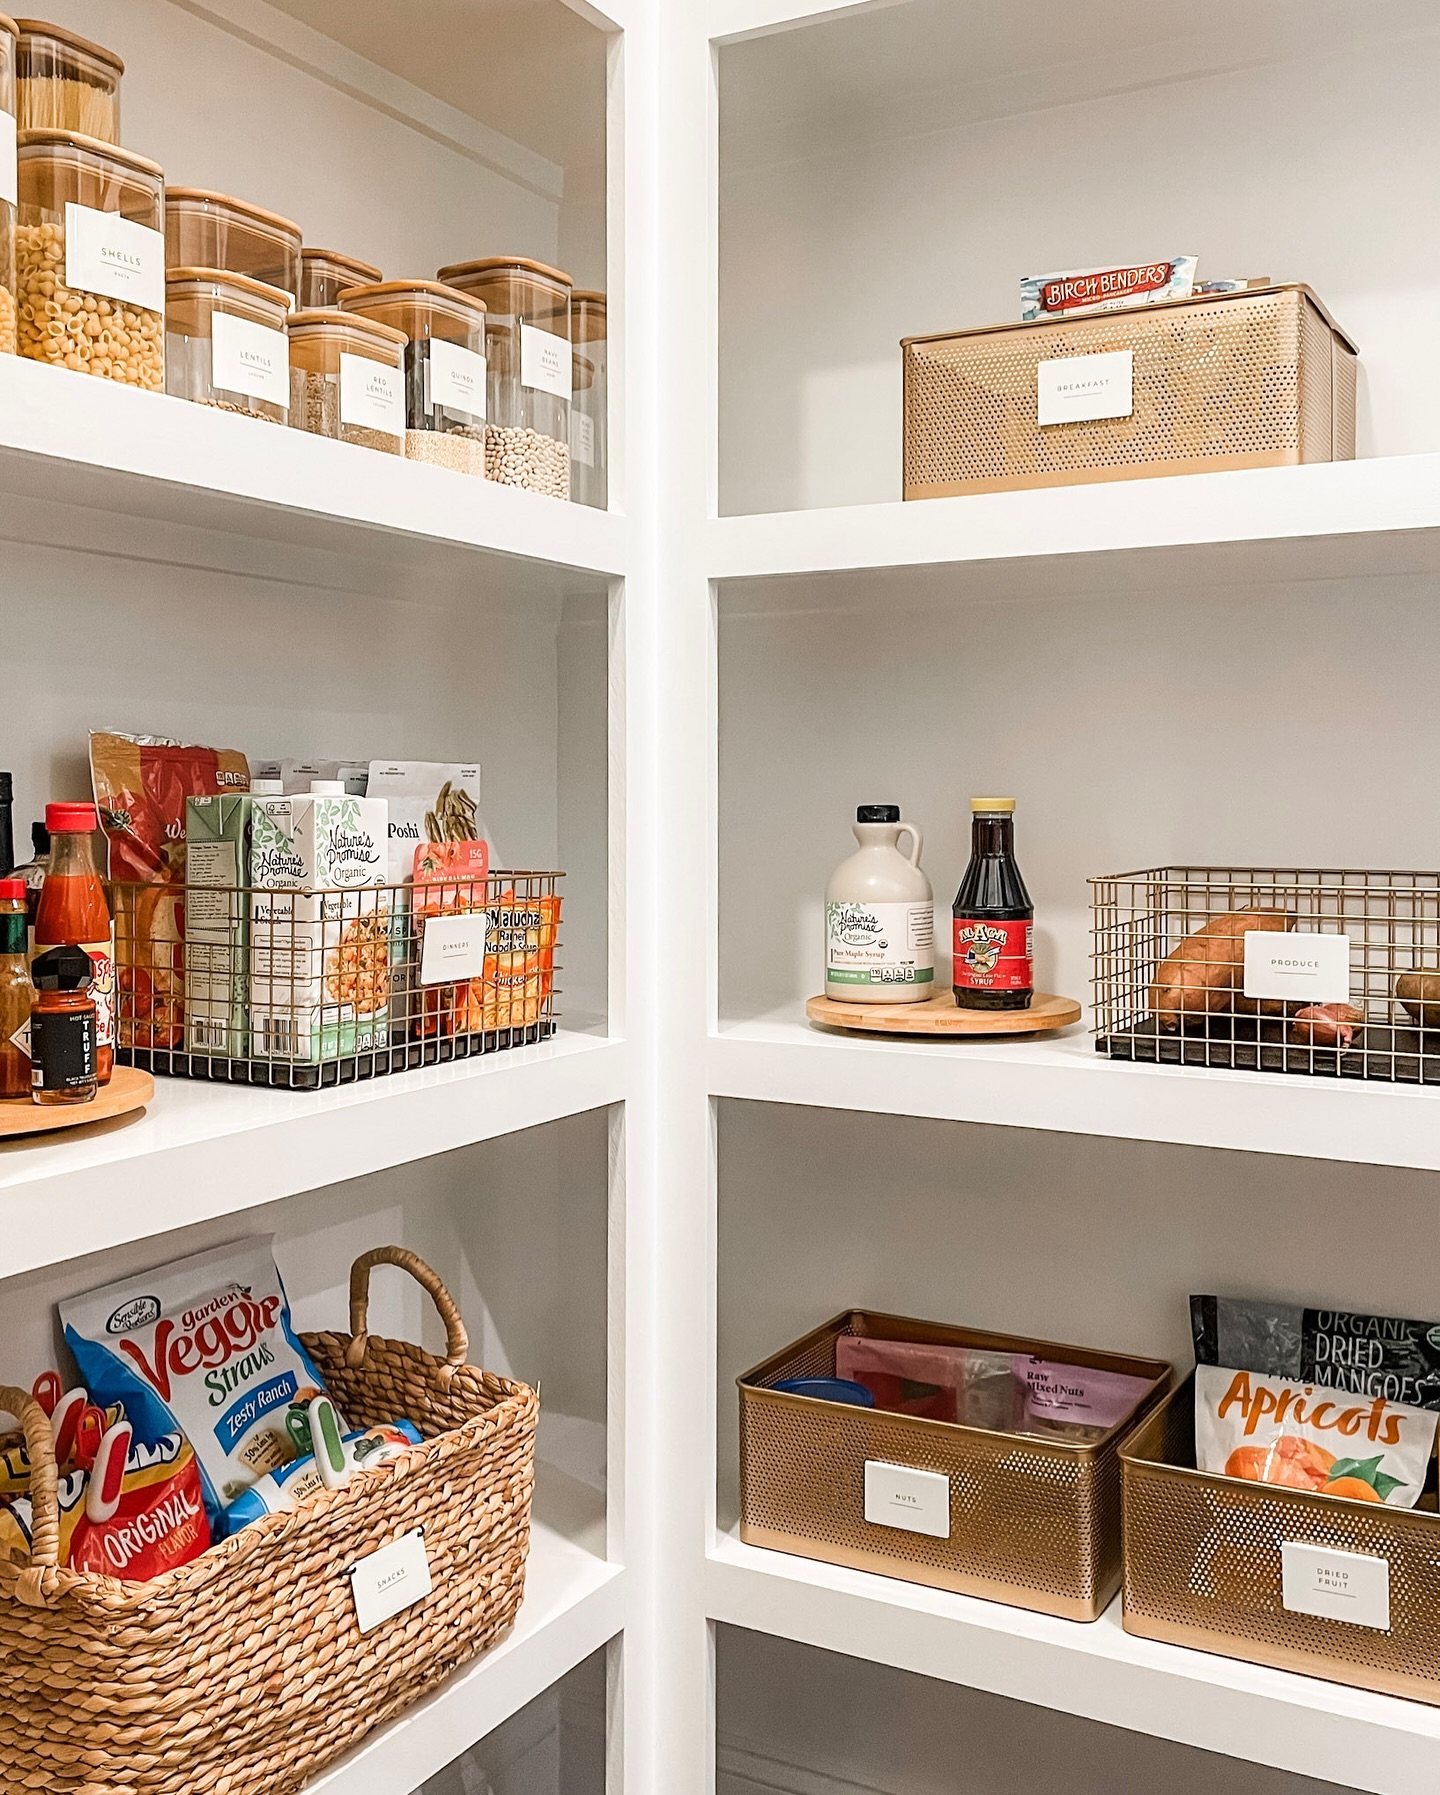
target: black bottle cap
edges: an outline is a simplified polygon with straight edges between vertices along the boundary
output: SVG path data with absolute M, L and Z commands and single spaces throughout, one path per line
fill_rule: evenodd
M 856 813 L 856 821 L 862 823 L 896 823 L 900 821 L 900 807 L 892 804 L 860 805 Z
M 36 957 L 32 967 L 32 981 L 37 989 L 48 991 L 76 991 L 92 983 L 94 969 L 90 956 L 78 945 L 60 945 Z
M 13 789 L 12 774 L 8 772 L 0 772 L 0 803 L 9 804 L 13 799 Z
M 51 850 L 51 838 L 47 826 L 42 822 L 37 821 L 31 824 L 31 832 L 32 848 L 36 858 L 48 856 Z

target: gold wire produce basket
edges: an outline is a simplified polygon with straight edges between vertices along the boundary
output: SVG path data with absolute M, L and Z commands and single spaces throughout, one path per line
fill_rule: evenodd
M 1155 1389 L 1136 1412 L 1145 1412 L 1168 1388 L 1172 1369 L 1165 1363 L 854 1310 L 836 1317 L 739 1378 L 741 1539 L 747 1543 L 1085 1622 L 1098 1618 L 1121 1584 L 1119 1444 L 1136 1414 L 1089 1444 L 957 1424 L 821 1400 L 772 1388 L 783 1380 L 835 1376 L 837 1339 L 843 1335 L 954 1346 L 1038 1357 L 1153 1380 Z M 949 1482 L 949 1538 L 932 1537 L 866 1521 L 864 1496 L 867 1461 L 938 1473 Z
M 1071 318 L 1004 324 L 903 340 L 903 495 L 906 500 L 1150 476 L 1350 459 L 1355 455 L 1357 352 L 1309 287 L 1277 285 Z M 1040 363 L 1120 351 L 1133 355 L 1132 406 L 1127 416 L 1040 425 L 1038 393 Z
M 1440 1705 L 1440 1516 L 1434 1512 L 1433 1479 L 1428 1512 L 1202 1473 L 1195 1469 L 1193 1378 L 1139 1424 L 1122 1445 L 1124 1524 L 1123 1626 L 1133 1634 Z M 1299 1611 L 1285 1605 L 1282 1548 L 1292 1542 L 1385 1561 L 1388 1590 L 1388 1630 Z
M 309 1089 L 480 1055 L 546 1039 L 555 1033 L 561 872 L 495 870 L 484 876 L 447 877 L 432 883 L 276 891 L 268 887 L 114 882 L 117 1058 L 157 1074 Z
M 1094 1023 L 1098 1052 L 1119 1059 L 1415 1084 L 1440 1084 L 1440 872 L 1297 870 L 1169 866 L 1092 879 Z M 1303 979 L 1305 964 L 1327 948 L 1348 995 L 1322 1001 L 1304 992 L 1292 999 L 1264 994 L 1246 970 L 1247 934 L 1277 936 Z M 1344 949 L 1314 942 L 1314 936 L 1344 937 Z

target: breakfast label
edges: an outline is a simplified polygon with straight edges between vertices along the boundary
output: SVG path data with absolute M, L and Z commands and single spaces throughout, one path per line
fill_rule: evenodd
M 487 361 L 485 356 L 460 344 L 433 337 L 426 367 L 428 386 L 428 409 L 437 407 L 481 425 L 487 420 Z
M 1047 360 L 1037 364 L 1037 405 L 1039 426 L 1128 417 L 1133 413 L 1133 350 L 1123 350 Z
M 65 285 L 84 293 L 99 295 L 162 314 L 165 300 L 165 253 L 163 233 L 118 215 L 66 202 Z
M 521 325 L 521 383 L 524 388 L 545 392 L 568 402 L 571 398 L 572 384 L 572 349 L 567 339 L 531 325 Z
M 1349 1001 L 1350 993 L 1350 941 L 1344 934 L 1246 931 L 1244 935 L 1244 994 L 1247 998 L 1293 1001 L 1307 1005 Z
M 1338 1550 L 1297 1541 L 1282 1542 L 1282 1604 L 1290 1611 L 1383 1631 L 1390 1631 L 1389 1561 L 1381 1557 Z
M 289 396 L 288 342 L 286 333 L 234 315 L 217 312 L 212 317 L 212 384 L 221 390 L 256 398 L 288 411 Z
M 17 131 L 14 115 L 0 111 L 0 202 L 15 206 L 18 202 L 17 155 Z
M 405 432 L 405 404 L 401 370 L 363 356 L 342 352 L 340 358 L 340 420 L 342 425 L 367 429 L 402 438 Z

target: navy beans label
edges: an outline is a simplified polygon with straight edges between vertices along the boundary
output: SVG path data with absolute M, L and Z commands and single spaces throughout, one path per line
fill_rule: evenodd
M 159 313 L 164 311 L 165 288 L 164 233 L 119 216 L 69 202 L 66 206 L 65 285 L 84 293 L 102 295 L 125 304 Z
M 534 326 L 521 325 L 521 382 L 523 387 L 547 393 L 569 402 L 571 397 L 572 351 L 568 340 Z

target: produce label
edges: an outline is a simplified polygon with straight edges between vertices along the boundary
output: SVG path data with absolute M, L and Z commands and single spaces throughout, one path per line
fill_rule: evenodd
M 955 917 L 953 925 L 953 984 L 958 988 L 1001 991 L 1031 990 L 1033 983 L 1033 924 L 1027 921 L 999 921 Z
M 340 420 L 342 425 L 367 429 L 402 438 L 405 432 L 405 406 L 402 374 L 400 370 L 363 356 L 342 352 L 340 358 Z
M 485 356 L 462 345 L 435 338 L 431 340 L 429 354 L 425 367 L 428 386 L 426 410 L 436 408 L 465 417 L 476 423 L 485 423 L 487 414 L 487 361 Z
M 521 325 L 521 382 L 523 387 L 548 393 L 567 402 L 571 399 L 572 351 L 568 340 L 534 326 Z
M 234 315 L 217 312 L 212 317 L 212 382 L 218 389 L 255 398 L 288 411 L 289 397 L 288 341 L 286 333 Z
M 934 917 L 932 904 L 894 902 L 870 904 L 831 902 L 826 906 L 826 982 L 861 987 L 933 984 Z
M 1244 993 L 1247 998 L 1291 1000 L 1307 1005 L 1349 1001 L 1350 993 L 1350 941 L 1346 935 L 1248 930 L 1244 934 Z
M 165 296 L 165 258 L 163 233 L 111 213 L 68 202 L 66 206 L 66 284 L 74 290 L 103 296 L 158 313 L 163 313 Z
M 17 160 L 16 150 L 17 140 L 16 122 L 14 116 L 0 111 L 0 202 L 14 206 L 18 203 Z

